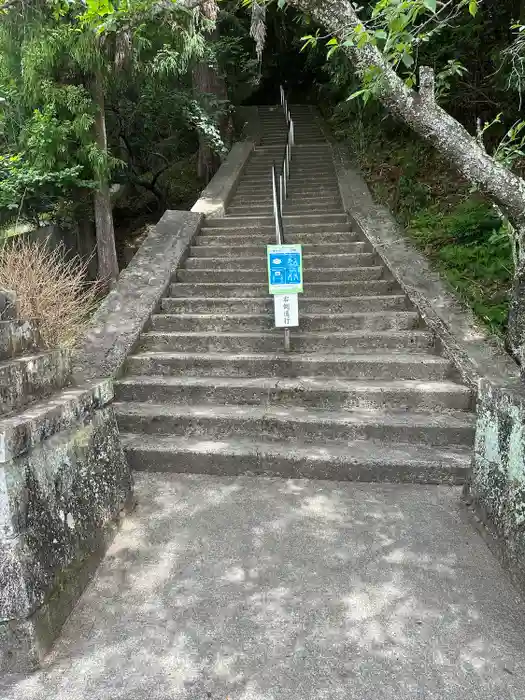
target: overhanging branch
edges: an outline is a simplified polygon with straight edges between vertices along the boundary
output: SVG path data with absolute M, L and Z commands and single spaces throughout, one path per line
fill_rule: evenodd
M 518 230 L 525 231 L 525 182 L 484 151 L 474 137 L 455 119 L 432 100 L 427 99 L 424 88 L 421 94 L 410 89 L 391 67 L 375 44 L 368 42 L 363 45 L 348 42 L 344 45 L 345 40 L 362 23 L 351 0 L 286 0 L 287 4 L 308 13 L 319 23 L 340 40 L 342 49 L 351 61 L 358 75 L 363 78 L 369 71 L 380 69 L 377 96 L 385 107 L 438 149 L 448 159 L 449 163 L 471 183 L 477 186 L 499 205 Z

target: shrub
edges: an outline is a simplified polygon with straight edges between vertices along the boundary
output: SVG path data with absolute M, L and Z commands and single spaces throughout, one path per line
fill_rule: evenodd
M 34 242 L 23 236 L 18 236 L 16 241 L 5 244 L 0 251 L 0 287 L 15 292 L 17 299 L 19 318 L 38 321 L 43 344 L 48 348 L 73 346 L 84 328 L 97 303 L 100 287 L 95 283 L 87 282 L 87 264 L 78 258 L 68 258 L 64 246 L 52 248 L 45 242 Z

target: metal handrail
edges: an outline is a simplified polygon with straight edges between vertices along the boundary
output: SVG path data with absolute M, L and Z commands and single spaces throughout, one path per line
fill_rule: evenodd
M 282 216 L 282 209 L 281 190 L 282 176 L 277 175 L 277 170 L 275 162 L 272 167 L 272 182 L 273 198 L 274 216 L 276 231 L 276 243 L 280 245 L 284 244 L 284 232 Z
M 284 244 L 285 240 L 282 214 L 284 201 L 288 198 L 288 183 L 290 176 L 290 166 L 292 154 L 292 148 L 295 144 L 295 131 L 284 88 L 280 85 L 281 104 L 283 108 L 287 125 L 287 138 L 279 176 L 277 173 L 277 167 L 275 163 L 272 166 L 272 185 L 274 209 L 274 214 L 276 230 L 276 240 L 277 244 Z

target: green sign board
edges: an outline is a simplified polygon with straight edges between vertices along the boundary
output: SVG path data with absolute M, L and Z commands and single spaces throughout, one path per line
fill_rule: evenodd
M 283 295 L 303 293 L 302 245 L 269 245 L 267 249 L 269 288 L 269 293 L 273 295 Z

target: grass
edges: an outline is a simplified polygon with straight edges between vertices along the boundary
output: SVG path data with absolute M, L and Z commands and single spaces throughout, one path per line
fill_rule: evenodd
M 450 170 L 438 153 L 412 133 L 385 119 L 374 118 L 362 120 L 354 115 L 352 119 L 335 117 L 333 121 L 336 133 L 345 139 L 352 148 L 376 200 L 390 207 L 397 219 L 417 248 L 425 253 L 459 298 L 469 306 L 490 331 L 502 336 L 506 329 L 513 265 L 511 249 L 507 233 L 490 202 L 477 193 L 473 193 L 466 182 Z

